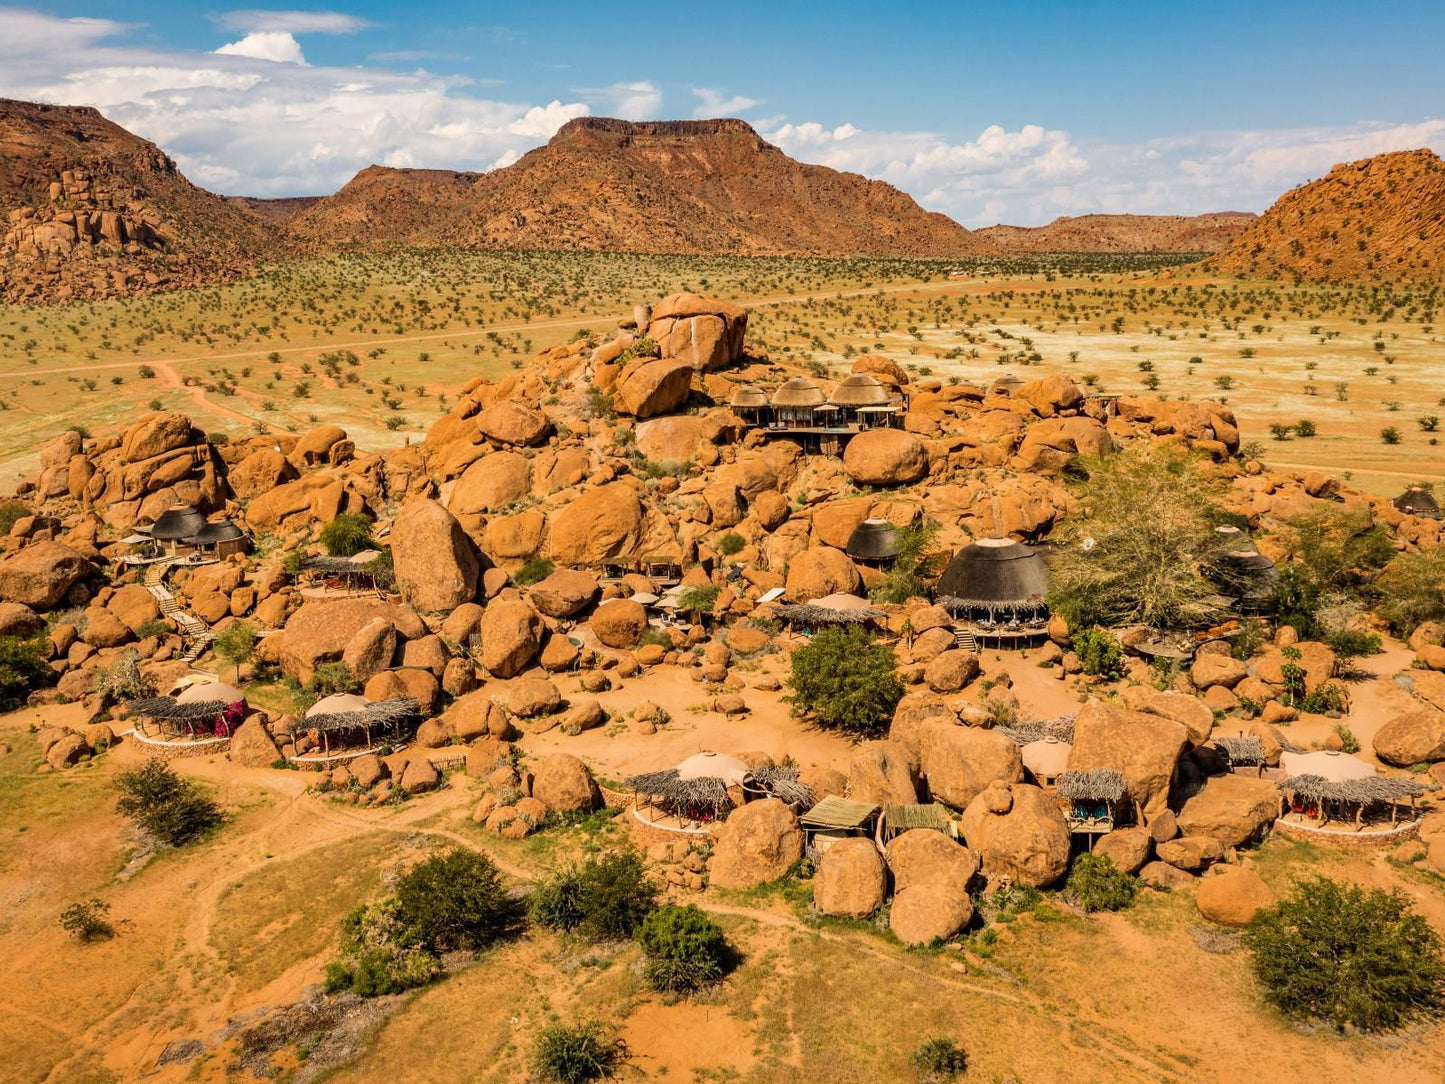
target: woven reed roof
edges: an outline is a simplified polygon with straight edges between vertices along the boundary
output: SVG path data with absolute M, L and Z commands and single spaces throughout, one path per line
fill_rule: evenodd
M 193 723 L 215 719 L 234 704 L 244 699 L 242 695 L 229 687 L 217 683 L 193 686 L 176 696 L 160 696 L 131 701 L 129 707 L 132 714 L 166 722 L 179 723 Z M 189 696 L 197 690 L 208 693 L 207 697 Z M 230 696 L 232 699 L 215 699 L 220 696 Z
M 829 397 L 829 402 L 838 406 L 856 407 L 886 405 L 890 399 L 887 389 L 874 375 L 866 372 L 852 374 L 840 382 Z
M 891 804 L 884 807 L 884 818 L 889 829 L 900 832 L 915 829 L 930 829 L 950 834 L 953 823 L 953 816 L 947 808 L 937 802 L 926 804 Z
M 959 550 L 944 570 L 937 587 L 937 594 L 965 606 L 973 605 L 988 606 L 1000 605 L 1041 604 L 1048 587 L 1047 572 L 1042 556 L 1030 547 L 1006 538 L 990 538 L 977 541 Z
M 1421 784 L 1397 777 L 1381 776 L 1334 781 L 1315 774 L 1293 775 L 1277 784 L 1282 793 L 1314 800 L 1336 800 L 1365 805 L 1391 802 L 1420 796 L 1426 790 Z
M 827 400 L 820 386 L 813 379 L 803 376 L 798 376 L 787 381 L 772 395 L 771 405 L 778 407 L 814 407 L 822 404 Z
M 817 829 L 850 829 L 862 827 L 878 812 L 879 807 L 875 804 L 853 801 L 829 794 L 799 817 L 801 827 Z
M 1062 743 L 1072 744 L 1073 738 L 1075 714 L 1071 713 L 1051 720 L 1017 723 L 1007 726 L 1000 726 L 995 728 L 1012 739 L 1020 746 L 1051 737 Z
M 789 803 L 804 806 L 813 804 L 812 792 L 798 780 L 798 771 L 792 768 L 766 767 L 750 770 L 741 760 L 727 755 L 705 753 L 690 757 L 677 767 L 633 776 L 625 781 L 627 786 L 640 793 L 695 807 L 709 807 L 719 812 L 732 805 L 727 792 L 730 786 L 754 787 Z M 709 768 L 727 772 L 729 776 L 692 774 Z M 741 776 L 733 774 L 738 766 L 743 770 Z M 683 768 L 688 769 L 689 775 L 683 776 Z
M 858 525 L 850 535 L 846 547 L 848 555 L 855 558 L 878 560 L 887 560 L 897 557 L 899 550 L 899 531 L 887 518 L 870 517 Z
M 1280 763 L 1287 777 L 1313 775 L 1335 782 L 1344 782 L 1375 777 L 1377 773 L 1373 766 L 1352 755 L 1336 751 L 1315 751 L 1311 752 L 1292 752 L 1282 753 Z
M 1072 745 L 1055 737 L 1050 736 L 1032 741 L 1022 746 L 1020 753 L 1023 766 L 1037 778 L 1056 777 L 1065 772 Z
M 793 622 L 809 625 L 824 625 L 828 624 L 845 625 L 863 625 L 887 616 L 883 611 L 869 608 L 850 610 L 840 610 L 809 604 L 781 604 L 775 606 L 775 612 L 778 618 L 786 622 Z
M 1234 735 L 1214 736 L 1212 740 L 1216 747 L 1224 751 L 1233 765 L 1245 766 L 1264 764 L 1265 758 L 1262 743 L 1258 736 L 1240 734 Z
M 209 682 L 190 685 L 175 697 L 178 704 L 212 703 L 217 702 L 228 705 L 244 700 L 244 694 L 233 686 L 219 682 Z
M 1056 793 L 1067 800 L 1116 802 L 1123 798 L 1128 786 L 1123 775 L 1111 769 L 1094 769 L 1086 771 L 1066 771 L 1059 778 Z
M 308 710 L 303 721 L 304 728 L 325 732 L 343 730 L 380 729 L 396 726 L 419 719 L 420 705 L 413 697 L 401 697 L 371 702 L 353 694 L 334 694 L 319 701 Z
M 727 403 L 732 407 L 759 408 L 768 406 L 768 397 L 764 391 L 752 385 L 746 385 L 735 388 Z
M 1441 510 L 1438 501 L 1431 492 L 1420 487 L 1409 487 L 1393 501 L 1394 508 L 1405 514 L 1431 517 L 1439 515 Z
M 216 523 L 206 523 L 194 537 L 194 541 L 205 544 L 215 544 L 221 542 L 230 541 L 244 537 L 244 531 L 228 518 Z
M 163 512 L 157 519 L 151 529 L 151 534 L 154 539 L 162 541 L 179 541 L 193 539 L 207 526 L 205 517 L 192 506 L 177 506 Z

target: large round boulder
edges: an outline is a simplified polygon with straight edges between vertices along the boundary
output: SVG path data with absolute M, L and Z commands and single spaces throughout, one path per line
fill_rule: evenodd
M 919 481 L 928 473 L 928 449 L 918 437 L 903 430 L 890 428 L 865 431 L 851 438 L 844 452 L 843 465 L 845 473 L 856 483 L 869 485 L 901 485 Z
M 558 710 L 562 701 L 560 692 L 552 682 L 544 678 L 518 678 L 512 682 L 507 692 L 507 707 L 516 717 L 528 719 L 550 714 Z
M 963 726 L 944 720 L 931 720 L 920 730 L 920 761 L 922 773 L 934 798 L 958 809 L 964 809 L 992 782 L 1014 783 L 1023 780 L 1023 767 L 1018 744 L 1001 731 Z
M 1129 874 L 1137 873 L 1152 856 L 1153 838 L 1148 829 L 1141 827 L 1127 827 L 1117 829 L 1101 836 L 1094 845 L 1093 854 L 1110 859 L 1117 868 Z
M 889 915 L 890 929 L 904 945 L 925 945 L 951 938 L 962 930 L 972 918 L 973 910 L 971 898 L 965 893 L 960 893 L 945 885 L 926 883 L 911 886 L 895 893 Z
M 1277 901 L 1275 894 L 1257 873 L 1239 866 L 1229 866 L 1199 880 L 1195 903 L 1202 917 L 1217 924 L 1236 927 L 1248 927 L 1259 911 L 1273 906 Z
M 981 793 L 964 812 L 962 819 L 964 837 L 971 848 L 979 852 L 983 870 L 992 881 L 1007 875 L 1017 884 L 1045 887 L 1057 881 L 1068 868 L 1071 839 L 1067 823 L 1055 800 L 1037 787 L 1018 782 L 1008 788 L 1011 799 L 1006 812 L 995 812 L 999 804 L 990 801 L 989 793 Z
M 1241 775 L 1226 774 L 1210 777 L 1201 789 L 1186 801 L 1175 816 L 1180 830 L 1184 835 L 1211 837 L 1225 847 L 1237 847 L 1260 837 L 1276 818 L 1279 812 L 1279 793 L 1273 781 Z
M 86 559 L 70 547 L 56 541 L 39 541 L 25 546 L 0 558 L 0 600 L 22 604 L 36 610 L 47 610 L 59 604 L 76 584 L 90 574 L 92 567 Z
M 690 392 L 694 371 L 692 365 L 675 359 L 667 358 L 629 366 L 618 383 L 614 400 L 619 411 L 643 419 L 676 411 L 685 403 Z
M 714 849 L 710 875 L 711 883 L 722 888 L 751 888 L 783 877 L 803 855 L 804 838 L 796 817 L 790 807 L 779 799 L 770 798 L 748 803 L 737 810 L 724 822 Z
M 606 646 L 619 649 L 626 649 L 635 646 L 647 627 L 647 616 L 645 608 L 639 603 L 625 599 L 617 599 L 605 603 L 598 607 L 591 617 L 589 623 L 598 640 Z
M 482 640 L 481 662 L 494 676 L 506 678 L 515 676 L 528 666 L 540 650 L 544 624 L 539 614 L 526 602 L 513 599 L 497 599 L 486 607 L 479 629 Z
M 555 753 L 544 758 L 537 767 L 532 786 L 532 795 L 553 812 L 591 811 L 601 804 L 600 792 L 586 765 L 577 757 L 564 753 Z
M 1403 767 L 1415 764 L 1445 760 L 1445 712 L 1426 706 L 1420 706 L 1396 715 L 1383 724 L 1375 734 L 1372 744 L 1378 758 L 1390 764 Z
M 1071 770 L 1111 769 L 1124 775 L 1129 798 L 1140 803 L 1146 816 L 1164 811 L 1179 757 L 1188 739 L 1188 732 L 1184 725 L 1162 716 L 1129 710 L 1092 698 L 1080 710 L 1075 720 L 1074 739 L 1067 766 Z
M 475 546 L 452 514 L 436 502 L 428 499 L 413 499 L 405 504 L 397 517 L 390 536 L 396 579 L 408 603 L 423 611 L 448 611 L 461 604 L 475 599 L 480 566 Z
M 881 805 L 890 804 L 912 804 L 918 801 L 918 765 L 916 757 L 903 745 L 888 739 L 863 742 L 855 751 L 847 773 L 847 791 L 851 800 Z
M 557 564 L 571 566 L 603 564 L 617 557 L 632 554 L 642 536 L 644 524 L 643 509 L 635 491 L 624 483 L 612 483 L 582 493 L 567 504 L 551 521 L 550 542 L 552 555 Z
M 788 566 L 785 586 L 787 597 L 795 602 L 802 603 L 836 593 L 853 594 L 861 587 L 861 577 L 854 563 L 843 550 L 822 546 L 814 546 L 806 549 L 794 556 Z
M 547 617 L 560 618 L 570 617 L 584 609 L 595 600 L 599 592 L 599 585 L 596 577 L 588 572 L 570 569 L 558 569 L 533 586 L 528 595 L 534 607 Z
M 477 429 L 486 437 L 498 443 L 522 446 L 530 446 L 542 443 L 551 431 L 551 424 L 544 414 L 520 402 L 512 400 L 502 400 L 483 410 L 476 418 Z
M 966 894 L 968 884 L 979 869 L 979 858 L 975 853 L 943 833 L 929 829 L 910 829 L 893 838 L 886 847 L 886 859 L 893 876 L 896 892 L 915 885 L 929 884 L 945 886 L 959 894 Z
M 503 451 L 484 456 L 471 464 L 455 482 L 447 499 L 447 508 L 455 515 L 473 515 L 502 509 L 527 496 L 531 489 L 530 462 L 523 455 L 509 451 Z
M 837 841 L 824 852 L 813 879 L 814 905 L 821 914 L 863 919 L 873 914 L 882 906 L 886 885 L 886 870 L 873 842 L 865 838 L 851 838 Z

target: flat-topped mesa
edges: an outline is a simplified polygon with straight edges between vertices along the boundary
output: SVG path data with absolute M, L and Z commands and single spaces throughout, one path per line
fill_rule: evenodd
M 570 120 L 559 129 L 550 142 L 554 144 L 570 141 L 586 133 L 596 133 L 635 138 L 686 138 L 730 134 L 743 134 L 762 139 L 748 122 L 735 118 L 723 118 L 696 120 L 632 121 L 617 118 L 588 116 Z

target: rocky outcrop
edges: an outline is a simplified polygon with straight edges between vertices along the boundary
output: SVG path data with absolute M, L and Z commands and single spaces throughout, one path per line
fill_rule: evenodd
M 927 449 L 919 438 L 905 431 L 891 428 L 866 431 L 851 438 L 844 451 L 843 466 L 849 478 L 862 485 L 892 486 L 916 482 L 927 474 L 929 462 Z
M 1183 725 L 1160 716 L 1123 709 L 1092 698 L 1080 710 L 1075 720 L 1074 739 L 1068 762 L 1069 770 L 1110 769 L 1121 773 L 1127 781 L 1129 798 L 1139 803 L 1147 818 L 1164 811 L 1178 760 L 1189 735 Z
M 690 392 L 694 369 L 690 364 L 670 358 L 646 361 L 629 367 L 618 382 L 614 401 L 621 412 L 643 419 L 674 412 L 682 406 Z
M 550 547 L 553 558 L 560 566 L 597 566 L 614 559 L 632 555 L 643 535 L 644 521 L 643 508 L 634 490 L 623 483 L 612 483 L 585 492 L 569 503 L 552 519 L 550 529 Z
M 0 558 L 0 600 L 21 604 L 39 611 L 49 610 L 65 600 L 72 589 L 82 582 L 93 570 L 89 562 L 69 546 L 53 541 L 38 541 L 25 546 Z
M 451 513 L 433 500 L 414 499 L 403 506 L 395 522 L 390 539 L 397 582 L 409 604 L 423 611 L 447 611 L 476 597 L 480 566 L 474 544 Z
M 804 844 L 803 834 L 790 807 L 778 799 L 770 798 L 750 802 L 733 812 L 723 824 L 714 849 L 710 871 L 710 882 L 717 887 L 743 889 L 774 881 L 785 875 L 802 856 Z
M 1001 794 L 981 793 L 972 801 L 961 819 L 964 838 L 970 847 L 979 853 L 983 872 L 992 880 L 1007 876 L 1017 884 L 1044 887 L 1057 881 L 1067 870 L 1070 850 L 1070 835 L 1067 823 L 1056 802 L 1037 787 L 1016 783 L 1007 787 L 1007 802 Z M 994 784 L 994 790 L 1004 792 L 1004 784 Z
M 1001 731 L 962 726 L 942 721 L 926 723 L 920 732 L 920 765 L 929 791 L 934 799 L 959 809 L 967 807 L 991 782 L 1008 784 L 1023 781 L 1023 769 L 1018 745 Z
M 1402 767 L 1445 760 L 1445 711 L 1421 705 L 1396 715 L 1384 723 L 1375 734 L 1372 743 L 1375 754 L 1386 763 Z
M 1186 835 L 1211 837 L 1226 847 L 1237 847 L 1256 839 L 1273 823 L 1280 811 L 1279 792 L 1273 781 L 1245 776 L 1227 774 L 1209 778 L 1201 789 L 1184 803 L 1176 817 L 1180 830 Z
M 886 870 L 873 841 L 863 838 L 837 840 L 824 853 L 813 878 L 814 905 L 821 914 L 862 919 L 871 916 L 882 906 L 886 887 Z

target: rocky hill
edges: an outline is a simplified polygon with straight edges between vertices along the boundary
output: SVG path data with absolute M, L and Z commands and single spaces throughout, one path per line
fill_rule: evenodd
M 1248 212 L 1219 212 L 1195 216 L 1108 214 L 1060 217 L 1048 225 L 1034 228 L 998 225 L 974 231 L 974 237 L 985 241 L 1001 251 L 1012 254 L 1057 252 L 1118 253 L 1147 252 L 1172 253 L 1214 253 L 1226 247 L 1246 230 L 1258 216 Z
M 260 260 L 286 252 L 272 227 L 223 198 L 193 186 L 157 146 L 137 137 L 90 108 L 55 106 L 0 99 L 0 297 L 9 302 L 142 293 L 236 277 Z
M 266 198 L 242 196 L 227 197 L 233 205 L 253 214 L 272 221 L 286 221 L 308 209 L 324 197 L 316 196 L 309 196 Z
M 1439 279 L 1445 253 L 1445 163 L 1428 149 L 1384 154 L 1334 167 L 1327 176 L 1287 192 L 1229 247 L 1203 265 L 1209 270 L 1227 274 L 1279 276 L 1319 281 Z
M 944 215 L 925 211 L 913 199 L 887 183 L 793 160 L 740 120 L 636 122 L 582 117 L 563 126 L 549 143 L 509 166 L 484 174 L 372 167 L 295 219 L 294 228 L 305 237 L 359 243 L 458 243 L 474 247 L 683 253 L 949 256 L 989 250 L 965 229 Z

